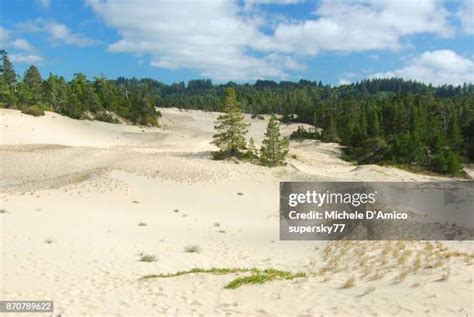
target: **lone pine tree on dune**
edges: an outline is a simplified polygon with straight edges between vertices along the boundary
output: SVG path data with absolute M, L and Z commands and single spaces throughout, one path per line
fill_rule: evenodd
M 244 117 L 237 101 L 234 89 L 230 88 L 226 88 L 224 102 L 224 114 L 220 115 L 217 119 L 215 127 L 217 134 L 213 136 L 213 143 L 220 149 L 214 156 L 217 158 L 239 157 L 246 148 L 246 141 L 245 136 L 248 130 L 247 131 L 248 124 L 244 122 Z
M 281 137 L 278 120 L 275 115 L 272 115 L 267 126 L 267 128 L 260 152 L 261 152 L 260 159 L 261 164 L 268 166 L 273 166 L 284 165 L 286 156 L 288 153 L 288 139 Z

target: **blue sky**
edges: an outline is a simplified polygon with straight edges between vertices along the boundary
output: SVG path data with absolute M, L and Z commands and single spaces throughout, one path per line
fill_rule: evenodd
M 366 0 L 344 1 L 264 0 L 164 0 L 74 0 L 69 1 L 53 0 L 12 1 L 0 0 L 0 46 L 8 51 L 18 73 L 22 74 L 31 63 L 37 65 L 44 76 L 51 72 L 70 79 L 74 73 L 82 72 L 90 77 L 104 75 L 109 78 L 124 77 L 149 77 L 168 83 L 198 78 L 209 78 L 216 82 L 252 82 L 258 79 L 289 80 L 309 79 L 331 84 L 347 83 L 366 78 L 395 76 L 435 84 L 457 84 L 474 81 L 474 0 L 442 2 L 435 0 Z

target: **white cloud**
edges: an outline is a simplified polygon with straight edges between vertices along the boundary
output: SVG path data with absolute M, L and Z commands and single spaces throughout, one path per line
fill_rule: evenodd
M 240 15 L 241 7 L 234 1 L 213 0 L 193 1 L 163 1 L 139 0 L 132 3 L 126 3 L 122 1 L 108 1 L 90 0 L 91 7 L 105 20 L 106 24 L 117 29 L 122 39 L 109 46 L 109 51 L 150 54 L 153 66 L 171 69 L 186 68 L 197 70 L 201 75 L 220 80 L 236 80 L 255 79 L 264 77 L 282 78 L 286 76 L 287 66 L 274 61 L 273 55 L 263 52 L 259 49 L 270 39 L 258 30 L 259 20 Z M 254 51 L 261 51 L 258 55 Z
M 324 50 L 347 52 L 388 49 L 397 50 L 402 47 L 401 41 L 404 37 L 420 33 L 434 33 L 443 36 L 452 36 L 452 30 L 447 23 L 448 12 L 438 0 L 402 0 L 398 1 L 384 0 L 334 1 L 323 0 L 320 6 L 315 12 L 317 18 L 300 22 L 278 25 L 275 30 L 275 42 L 283 51 L 296 52 L 312 55 Z
M 19 32 L 35 33 L 36 32 L 44 32 L 49 34 L 52 41 L 56 42 L 60 42 L 71 45 L 82 47 L 94 45 L 98 43 L 98 41 L 89 38 L 81 34 L 72 32 L 66 25 L 58 22 L 41 19 L 35 19 L 37 20 L 23 22 L 18 25 Z
M 13 62 L 20 63 L 33 64 L 40 63 L 44 60 L 41 56 L 32 54 L 10 54 L 9 57 L 12 63 Z
M 20 49 L 18 50 L 32 51 L 33 47 L 27 40 L 20 38 L 10 41 L 11 35 L 10 37 L 10 32 L 6 29 L 4 27 L 0 26 L 0 49 L 13 48 Z
M 397 77 L 419 81 L 436 85 L 450 84 L 457 85 L 467 82 L 474 82 L 474 59 L 467 58 L 457 54 L 450 50 L 437 50 L 435 51 L 427 51 L 409 61 L 405 67 L 392 71 L 373 74 L 371 78 L 384 78 Z
M 116 0 L 87 0 L 94 11 L 101 16 L 107 25 L 116 29 L 121 39 L 107 47 L 110 51 L 150 55 L 152 66 L 170 69 L 190 69 L 198 71 L 201 75 L 220 80 L 248 80 L 260 78 L 286 78 L 294 71 L 304 69 L 301 59 L 305 56 L 313 56 L 321 51 L 356 52 L 387 49 L 398 50 L 406 46 L 410 36 L 423 33 L 430 33 L 441 36 L 451 36 L 453 32 L 448 22 L 449 13 L 439 0 L 392 0 L 320 1 L 314 13 L 314 18 L 296 22 L 284 19 L 272 20 L 258 7 L 264 4 L 287 4 L 301 2 L 300 0 L 256 0 L 236 1 L 221 0 L 169 1 L 139 0 L 132 2 Z
M 466 0 L 463 6 L 461 6 L 458 15 L 460 19 L 462 27 L 463 32 L 467 34 L 473 35 L 474 33 L 474 0 Z
M 16 38 L 11 44 L 12 47 L 22 50 L 29 51 L 33 51 L 34 49 L 32 45 L 26 40 L 21 38 Z
M 49 0 L 37 0 L 40 5 L 44 8 L 49 8 L 51 3 L 51 1 Z
M 93 45 L 97 43 L 97 41 L 88 38 L 80 34 L 71 32 L 69 28 L 66 25 L 54 22 L 47 22 L 44 26 L 45 29 L 52 37 L 55 40 L 61 41 L 67 44 L 73 45 L 81 47 Z
M 338 85 L 348 85 L 352 83 L 350 80 L 346 79 L 339 79 L 337 86 Z
M 9 33 L 6 29 L 1 26 L 0 27 L 0 49 L 4 49 L 7 45 L 7 42 L 9 37 Z

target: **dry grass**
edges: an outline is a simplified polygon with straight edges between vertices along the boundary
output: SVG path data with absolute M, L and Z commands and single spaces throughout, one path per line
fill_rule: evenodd
M 44 243 L 49 244 L 51 244 L 55 242 L 55 241 L 52 237 L 48 237 L 44 239 Z
M 341 287 L 343 289 L 351 288 L 355 286 L 355 281 L 356 281 L 354 277 L 350 277 L 350 279 L 349 277 Z
M 336 275 L 343 272 L 350 272 L 355 279 L 365 281 L 371 281 L 386 278 L 393 279 L 395 283 L 401 283 L 410 275 L 417 274 L 427 271 L 431 271 L 436 274 L 439 271 L 445 270 L 450 267 L 453 261 L 462 261 L 468 264 L 472 264 L 474 257 L 473 253 L 462 252 L 451 250 L 444 244 L 440 242 L 420 241 L 333 241 L 328 243 L 322 251 L 324 261 L 323 264 L 319 269 L 318 274 L 326 276 L 332 275 Z M 449 278 L 448 274 L 443 280 Z
M 151 254 L 140 253 L 139 255 L 140 257 L 139 261 L 142 262 L 148 262 L 146 263 L 156 262 L 157 260 L 156 256 Z
M 201 248 L 197 245 L 187 245 L 186 247 L 185 245 L 184 251 L 187 253 L 197 253 L 201 252 Z

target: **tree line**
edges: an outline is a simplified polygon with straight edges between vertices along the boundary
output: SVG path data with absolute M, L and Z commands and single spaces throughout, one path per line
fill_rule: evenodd
M 396 164 L 414 169 L 427 170 L 447 174 L 456 174 L 460 172 L 463 162 L 474 162 L 474 84 L 434 86 L 396 78 L 364 80 L 353 84 L 337 86 L 325 85 L 321 82 L 302 80 L 298 82 L 258 80 L 253 84 L 237 84 L 232 82 L 216 85 L 210 80 L 190 80 L 187 84 L 183 82 L 167 84 L 152 79 L 118 78 L 114 80 L 99 77 L 89 80 L 82 74 L 77 74 L 69 81 L 52 74 L 43 80 L 35 66 L 31 66 L 21 79 L 16 75 L 6 53 L 3 51 L 0 73 L 0 106 L 17 109 L 34 114 L 46 110 L 50 110 L 75 118 L 89 118 L 113 122 L 119 117 L 136 124 L 156 125 L 159 113 L 154 107 L 173 107 L 211 111 L 224 111 L 226 107 L 225 92 L 227 88 L 232 88 L 241 111 L 258 118 L 263 114 L 279 114 L 282 122 L 297 122 L 310 124 L 317 128 L 311 131 L 299 131 L 292 137 L 320 139 L 325 142 L 337 142 L 344 145 L 344 156 L 359 163 Z
M 47 79 L 43 79 L 37 67 L 33 65 L 28 68 L 21 79 L 16 73 L 6 51 L 1 51 L 2 63 L 0 70 L 0 107 L 18 109 L 25 113 L 38 116 L 43 115 L 45 111 L 53 111 L 66 116 L 77 119 L 93 119 L 116 123 L 121 118 L 135 124 L 154 126 L 158 125 L 157 118 L 161 115 L 155 108 L 159 103 L 153 81 L 138 81 L 121 83 L 101 77 L 96 77 L 91 81 L 82 73 L 74 74 L 72 80 L 67 81 L 62 77 L 50 73 Z

